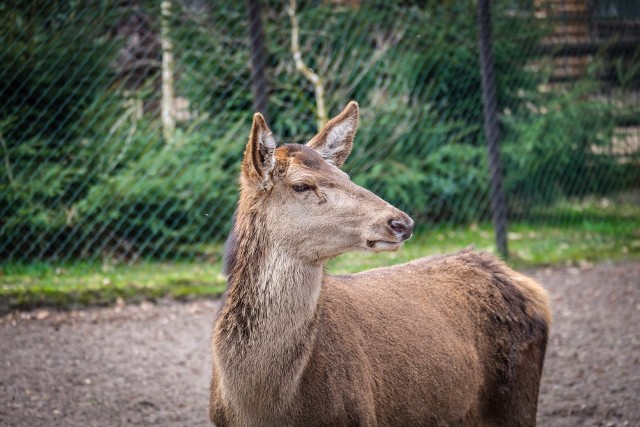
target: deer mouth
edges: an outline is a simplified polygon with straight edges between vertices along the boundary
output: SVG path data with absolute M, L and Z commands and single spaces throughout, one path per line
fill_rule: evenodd
M 368 249 L 376 252 L 381 251 L 393 251 L 399 249 L 402 245 L 403 241 L 397 241 L 375 240 L 366 240 L 366 246 Z

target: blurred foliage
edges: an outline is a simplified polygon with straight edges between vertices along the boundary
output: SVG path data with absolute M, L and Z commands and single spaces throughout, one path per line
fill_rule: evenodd
M 109 102 L 108 88 L 114 77 L 109 65 L 118 44 L 104 36 L 111 21 L 110 2 L 99 2 L 88 11 L 78 2 L 37 0 L 33 2 L 19 2 L 3 3 L 0 7 L 0 43 L 3 47 L 0 71 L 0 92 L 2 99 L 0 110 L 0 136 L 2 144 L 5 171 L 0 180 L 0 221 L 2 238 L 6 243 L 0 247 L 0 254 L 12 253 L 17 249 L 12 241 L 24 239 L 20 250 L 32 257 L 52 255 L 48 250 L 58 238 L 64 243 L 69 214 L 74 204 L 84 197 L 94 180 L 91 171 L 97 159 L 95 152 L 87 149 L 83 129 L 78 126 L 86 112 L 100 100 Z M 94 19 L 103 22 L 102 26 L 93 25 Z
M 34 0 L 0 4 L 0 41 L 2 45 L 0 75 L 0 134 L 4 172 L 0 173 L 0 258 L 11 259 L 102 257 L 135 260 L 141 258 L 177 259 L 199 257 L 198 244 L 224 239 L 235 204 L 237 175 L 252 116 L 249 46 L 244 2 L 211 3 L 201 0 L 174 0 L 167 33 L 173 46 L 176 131 L 171 141 L 162 138 L 160 115 L 161 56 L 159 3 L 140 0 L 87 2 Z M 424 222 L 446 224 L 488 220 L 488 177 L 484 139 L 474 0 L 361 2 L 359 7 L 309 0 L 298 2 L 301 50 L 307 65 L 323 78 L 330 113 L 335 114 L 352 98 L 361 104 L 361 122 L 354 150 L 345 168 L 356 181 Z M 549 30 L 545 21 L 535 19 L 527 1 L 494 2 L 494 51 L 502 124 L 505 185 L 512 215 L 526 218 L 532 206 L 544 206 L 569 197 L 609 193 L 639 184 L 637 158 L 623 162 L 610 153 L 617 122 L 638 112 L 598 97 L 603 87 L 596 73 L 570 88 L 539 91 L 550 77 L 536 48 Z M 290 23 L 282 1 L 262 1 L 267 63 L 270 126 L 283 142 L 305 142 L 316 132 L 314 89 L 294 68 L 290 47 Z M 620 88 L 636 87 L 639 55 L 610 63 Z
M 580 197 L 596 194 L 611 194 L 637 183 L 640 176 L 636 160 L 622 163 L 615 156 L 605 155 L 613 150 L 613 144 L 618 117 L 623 114 L 620 108 L 596 99 L 590 99 L 589 94 L 594 93 L 593 82 L 587 80 L 579 83 L 569 91 L 560 89 L 552 93 L 534 93 L 529 98 L 529 110 L 520 115 L 505 115 L 503 119 L 505 126 L 503 149 L 506 174 L 505 186 L 512 202 L 511 213 L 524 216 L 531 206 L 549 204 L 563 198 Z

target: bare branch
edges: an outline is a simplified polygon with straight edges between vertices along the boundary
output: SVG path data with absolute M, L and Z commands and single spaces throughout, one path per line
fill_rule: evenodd
M 12 169 L 9 157 L 9 151 L 5 140 L 1 132 L 0 135 L 0 142 L 2 145 L 4 153 L 4 160 L 6 168 L 7 176 L 8 179 L 11 186 L 15 185 L 14 184 L 14 179 L 12 171 Z
M 304 63 L 300 49 L 299 42 L 299 26 L 296 14 L 296 0 L 290 0 L 290 4 L 286 11 L 289 14 L 291 23 L 291 48 L 296 68 L 305 78 L 311 82 L 314 87 L 316 100 L 316 114 L 318 131 L 322 129 L 328 120 L 324 97 L 324 84 L 322 78 Z
M 172 142 L 175 129 L 174 104 L 174 73 L 173 48 L 169 32 L 169 23 L 171 12 L 171 0 L 163 0 L 161 4 L 161 34 L 162 56 L 162 92 L 161 113 L 163 133 L 166 142 Z

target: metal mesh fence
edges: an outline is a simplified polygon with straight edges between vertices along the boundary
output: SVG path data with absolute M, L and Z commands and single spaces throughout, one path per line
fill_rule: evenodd
M 0 137 L 2 156 L 0 179 L 0 258 L 7 261 L 112 257 L 132 261 L 143 257 L 166 260 L 203 258 L 227 234 L 236 196 L 236 180 L 254 109 L 262 110 L 282 142 L 303 142 L 312 137 L 320 123 L 354 98 L 361 105 L 361 122 L 353 153 L 345 166 L 353 179 L 414 216 L 422 224 L 469 224 L 490 220 L 489 177 L 483 117 L 475 1 L 273 1 L 143 0 L 85 2 L 32 0 L 0 4 Z M 640 119 L 638 97 L 640 86 L 640 6 L 633 0 L 505 0 L 492 3 L 493 44 L 504 186 L 509 221 L 558 224 L 577 220 L 576 212 L 559 214 L 558 203 L 597 196 L 633 198 L 639 186 Z

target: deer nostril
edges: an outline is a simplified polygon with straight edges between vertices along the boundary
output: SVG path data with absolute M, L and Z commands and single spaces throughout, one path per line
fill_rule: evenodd
M 391 219 L 388 223 L 392 230 L 400 232 L 404 231 L 405 225 L 404 223 L 400 221 L 395 219 Z
M 411 234 L 413 226 L 412 221 L 409 223 L 402 219 L 395 218 L 388 221 L 389 227 L 397 234 L 401 237 L 405 239 L 409 238 Z
M 405 222 L 401 220 L 397 219 L 390 219 L 389 222 L 389 227 L 394 231 L 398 233 L 404 233 L 409 228 Z

